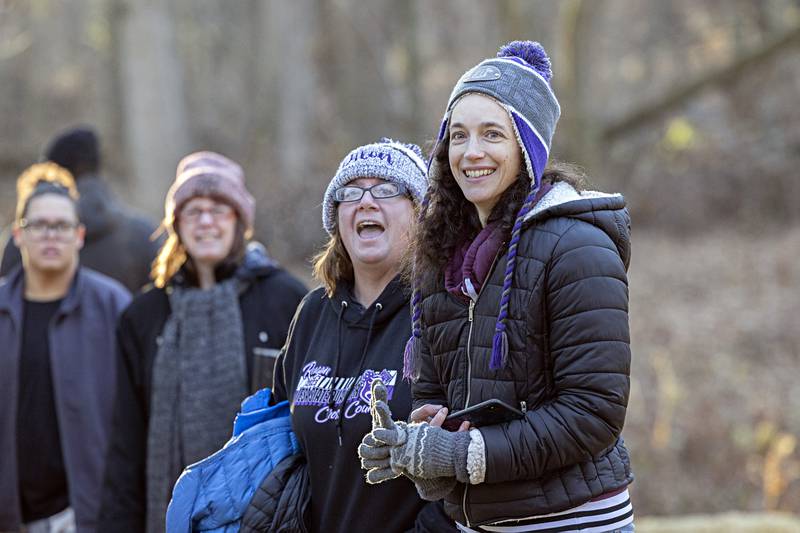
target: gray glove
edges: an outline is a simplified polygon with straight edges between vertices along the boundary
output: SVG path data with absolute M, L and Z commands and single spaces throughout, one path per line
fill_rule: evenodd
M 470 481 L 466 466 L 470 437 L 468 432 L 453 433 L 426 423 L 407 424 L 403 422 L 394 422 L 391 417 L 391 412 L 386 402 L 388 394 L 384 384 L 379 380 L 375 380 L 372 385 L 371 411 L 373 419 L 373 431 L 365 436 L 358 450 L 363 468 L 368 469 L 367 483 L 378 483 L 404 474 L 416 481 L 420 479 L 455 478 L 464 483 Z
M 428 501 L 436 501 L 442 499 L 454 489 L 457 482 L 454 477 L 446 477 L 431 479 L 414 478 L 405 472 L 396 472 L 391 465 L 391 447 L 374 440 L 373 434 L 369 433 L 364 437 L 359 448 L 362 468 L 369 470 L 366 475 L 367 483 L 376 484 L 404 475 L 413 482 L 420 497 Z M 406 425 L 400 421 L 398 424 Z
M 391 463 L 391 447 L 375 440 L 371 432 L 366 434 L 358 448 L 358 454 L 361 460 L 361 467 L 367 471 L 366 479 L 369 484 L 376 484 L 396 478 L 405 473 L 401 469 L 393 470 Z
M 431 479 L 410 478 L 414 483 L 419 496 L 423 499 L 429 501 L 437 501 L 442 499 L 455 489 L 457 480 L 453 477 Z

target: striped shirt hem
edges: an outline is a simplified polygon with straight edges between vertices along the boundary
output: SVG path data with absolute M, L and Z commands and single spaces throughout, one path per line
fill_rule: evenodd
M 610 497 L 597 500 L 593 500 L 579 506 L 561 512 L 519 519 L 507 520 L 488 525 L 468 527 L 456 522 L 458 529 L 465 533 L 526 533 L 530 532 L 545 533 L 569 533 L 573 532 L 588 533 L 605 533 L 626 526 L 633 522 L 633 510 L 627 488 L 621 492 Z

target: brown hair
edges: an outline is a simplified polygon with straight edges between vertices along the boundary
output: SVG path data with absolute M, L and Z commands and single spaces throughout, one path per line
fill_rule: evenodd
M 332 297 L 336 289 L 337 283 L 342 281 L 354 284 L 354 271 L 352 262 L 342 240 L 337 226 L 322 249 L 312 257 L 313 269 L 312 273 L 314 278 L 324 285 L 327 297 Z
M 15 219 L 18 224 L 24 216 L 31 200 L 40 195 L 49 193 L 60 194 L 70 199 L 77 210 L 77 202 L 79 195 L 72 174 L 66 169 L 52 162 L 32 164 L 18 178 L 16 183 L 17 199 L 15 214 Z M 52 186 L 41 186 L 48 183 Z
M 411 249 L 414 272 L 419 288 L 426 292 L 433 290 L 445 267 L 457 247 L 467 240 L 473 239 L 482 229 L 476 208 L 464 196 L 450 168 L 449 161 L 449 139 L 446 135 L 434 148 L 433 161 L 429 173 L 429 203 L 423 218 L 420 222 Z M 519 211 L 529 191 L 531 180 L 521 154 L 520 170 L 515 182 L 505 190 L 488 217 L 488 222 L 499 221 L 504 231 L 509 235 Z M 562 181 L 568 183 L 577 190 L 584 190 L 587 181 L 582 170 L 577 166 L 551 160 L 543 173 L 542 182 L 556 183 Z
M 164 288 L 172 277 L 183 268 L 187 276 L 187 280 L 192 284 L 197 284 L 196 268 L 191 258 L 187 253 L 180 239 L 178 231 L 178 215 L 180 209 L 176 210 L 175 220 L 171 221 L 163 220 L 161 226 L 161 233 L 166 232 L 167 236 L 151 266 L 150 276 L 156 288 Z M 244 256 L 250 236 L 250 232 L 237 214 L 237 219 L 234 239 L 231 249 L 226 257 L 215 268 L 215 276 L 217 280 L 225 278 L 233 274 Z

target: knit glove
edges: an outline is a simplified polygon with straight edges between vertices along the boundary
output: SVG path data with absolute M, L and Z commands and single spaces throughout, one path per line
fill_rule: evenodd
M 369 484 L 376 484 L 396 478 L 405 473 L 400 469 L 393 469 L 391 463 L 391 447 L 383 443 L 375 440 L 371 432 L 366 434 L 358 448 L 358 452 L 361 462 L 361 467 L 367 471 L 366 479 Z M 399 424 L 405 424 L 399 421 Z
M 363 439 L 358 451 L 361 461 L 362 468 L 368 470 L 366 477 L 368 483 L 377 484 L 404 475 L 413 482 L 420 497 L 428 501 L 437 501 L 443 498 L 453 490 L 457 482 L 455 477 L 444 477 L 432 479 L 415 478 L 400 469 L 394 470 L 391 463 L 391 447 L 375 440 L 370 432 Z M 396 423 L 405 425 L 403 422 Z
M 444 477 L 435 479 L 409 478 L 414 482 L 416 490 L 421 498 L 428 501 L 437 501 L 442 499 L 453 491 L 456 485 L 457 481 L 455 477 Z
M 363 468 L 367 469 L 367 482 L 373 484 L 397 477 L 404 474 L 416 481 L 418 479 L 455 478 L 466 484 L 469 480 L 467 470 L 467 456 L 470 439 L 469 432 L 452 432 L 424 423 L 407 424 L 403 422 L 393 422 L 387 401 L 388 393 L 384 384 L 379 380 L 375 380 L 372 385 L 371 411 L 373 419 L 373 431 L 365 436 L 358 450 Z

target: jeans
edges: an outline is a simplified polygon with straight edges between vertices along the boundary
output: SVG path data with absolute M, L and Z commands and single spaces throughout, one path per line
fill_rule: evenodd
M 611 530 L 610 529 L 608 533 L 634 533 L 635 530 L 633 522 L 621 528 Z
M 22 533 L 73 533 L 76 531 L 75 516 L 72 508 L 68 508 L 52 516 L 22 525 Z

